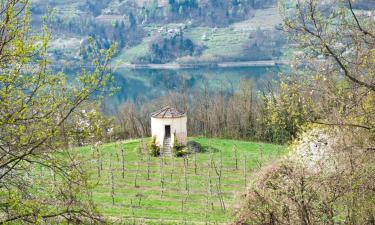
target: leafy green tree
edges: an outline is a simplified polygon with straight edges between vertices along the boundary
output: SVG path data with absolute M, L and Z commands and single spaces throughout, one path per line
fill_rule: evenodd
M 281 143 L 285 143 L 292 140 L 298 133 L 303 125 L 314 120 L 316 117 L 315 107 L 311 98 L 307 94 L 307 96 L 301 91 L 303 86 L 305 85 L 306 77 L 303 73 L 299 73 L 297 77 L 295 74 L 286 76 L 284 74 L 281 78 L 280 84 L 275 93 L 267 94 L 269 95 L 264 94 L 262 98 L 264 110 L 263 111 L 261 121 L 262 125 L 265 129 L 262 135 L 265 139 L 271 142 Z
M 135 30 L 137 25 L 137 22 L 135 17 L 133 13 L 131 12 L 130 11 L 129 18 L 130 28 L 131 30 Z
M 28 0 L 5 0 L 1 2 L 0 17 L 0 167 L 0 223 L 28 223 L 32 224 L 41 223 L 50 224 L 56 222 L 68 221 L 73 223 L 98 222 L 104 222 L 97 214 L 91 199 L 90 184 L 87 176 L 84 172 L 84 164 L 76 153 L 71 150 L 66 150 L 62 135 L 70 135 L 69 126 L 65 126 L 79 109 L 82 104 L 91 100 L 103 91 L 108 91 L 106 86 L 110 80 L 108 64 L 114 50 L 113 46 L 108 51 L 98 50 L 94 45 L 89 58 L 92 62 L 92 69 L 83 69 L 74 81 L 68 82 L 67 78 L 63 73 L 53 74 L 49 68 L 49 60 L 47 51 L 50 35 L 45 25 L 40 33 L 32 31 L 29 24 L 30 20 L 29 5 Z

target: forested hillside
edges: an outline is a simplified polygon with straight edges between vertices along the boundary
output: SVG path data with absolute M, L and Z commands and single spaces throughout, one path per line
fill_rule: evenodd
M 233 1 L 219 0 L 185 0 L 181 1 L 171 0 L 166 1 L 114 0 L 94 1 L 96 0 L 74 1 L 34 0 L 31 6 L 33 27 L 40 27 L 44 15 L 48 14 L 47 23 L 52 32 L 51 52 L 57 68 L 72 72 L 76 69 L 74 61 L 81 56 L 87 55 L 87 37 L 93 37 L 100 47 L 109 48 L 111 43 L 117 43 L 117 54 L 114 60 L 117 66 L 132 63 L 164 63 L 173 62 L 184 63 L 234 61 L 263 60 L 274 60 L 287 59 L 293 55 L 292 47 L 283 36 L 281 30 L 281 19 L 277 9 L 276 0 L 237 0 Z M 370 0 L 363 0 L 352 3 L 355 10 L 362 10 L 370 8 L 375 4 Z M 181 44 L 175 46 L 176 41 L 170 40 L 177 36 Z
M 281 56 L 281 51 L 273 52 L 274 46 L 283 46 L 284 42 L 275 28 L 281 22 L 276 20 L 269 25 L 264 25 L 254 18 L 262 17 L 263 9 L 276 7 L 276 0 L 262 1 L 247 0 L 239 1 L 210 0 L 204 1 L 191 0 L 181 1 L 139 1 L 131 0 L 121 1 L 115 0 L 97 1 L 91 0 L 79 1 L 59 1 L 35 0 L 31 7 L 33 17 L 32 24 L 36 27 L 40 27 L 44 15 L 49 14 L 47 22 L 53 34 L 52 51 L 56 67 L 74 71 L 75 66 L 74 62 L 79 56 L 87 54 L 87 37 L 92 36 L 100 47 L 108 48 L 112 42 L 117 42 L 118 57 L 114 57 L 118 64 L 129 63 L 161 63 L 172 62 L 179 58 L 192 57 L 188 61 L 194 62 L 194 60 L 203 61 L 270 59 Z M 238 43 L 239 47 L 253 50 L 253 54 L 249 56 L 248 51 L 235 51 L 222 54 L 215 49 L 220 46 L 230 46 L 231 42 L 227 38 L 233 35 L 239 36 Z M 174 41 L 164 41 L 160 47 L 160 39 L 168 40 L 173 36 L 178 36 L 185 43 L 174 47 Z M 233 23 L 248 21 L 249 27 L 244 24 L 230 27 Z M 260 38 L 270 38 L 270 43 L 264 43 Z M 272 21 L 272 16 L 277 14 L 276 9 L 268 16 Z M 272 35 L 260 36 L 262 32 L 268 32 Z M 131 54 L 136 51 L 135 55 Z

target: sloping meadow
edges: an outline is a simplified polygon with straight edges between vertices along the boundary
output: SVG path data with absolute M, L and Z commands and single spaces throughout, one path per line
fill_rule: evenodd
M 285 147 L 276 145 L 228 140 L 197 138 L 192 138 L 203 146 L 204 152 L 192 154 L 185 158 L 165 157 L 150 157 L 147 150 L 148 139 L 121 142 L 92 147 L 81 148 L 80 153 L 86 161 L 86 169 L 90 174 L 90 179 L 94 187 L 92 195 L 100 213 L 116 222 L 141 224 L 148 223 L 180 224 L 185 222 L 189 224 L 200 223 L 228 223 L 233 217 L 235 208 L 239 205 L 239 197 L 245 192 L 247 183 L 251 173 L 267 161 L 280 157 L 287 152 Z

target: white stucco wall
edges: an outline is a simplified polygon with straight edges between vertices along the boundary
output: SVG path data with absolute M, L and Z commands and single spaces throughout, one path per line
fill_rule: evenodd
M 174 135 L 176 134 L 178 142 L 185 145 L 187 144 L 187 117 L 185 116 L 186 117 L 176 118 L 151 118 L 151 127 L 152 137 L 156 137 L 156 144 L 162 147 L 165 134 L 165 126 L 170 125 L 171 127 L 171 141 L 172 139 L 171 145 L 173 145 Z

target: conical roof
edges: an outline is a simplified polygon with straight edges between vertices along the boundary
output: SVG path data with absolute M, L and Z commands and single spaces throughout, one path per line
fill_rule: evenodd
M 186 114 L 181 112 L 176 109 L 172 107 L 167 106 L 151 114 L 152 117 L 155 118 L 180 118 L 185 116 Z

